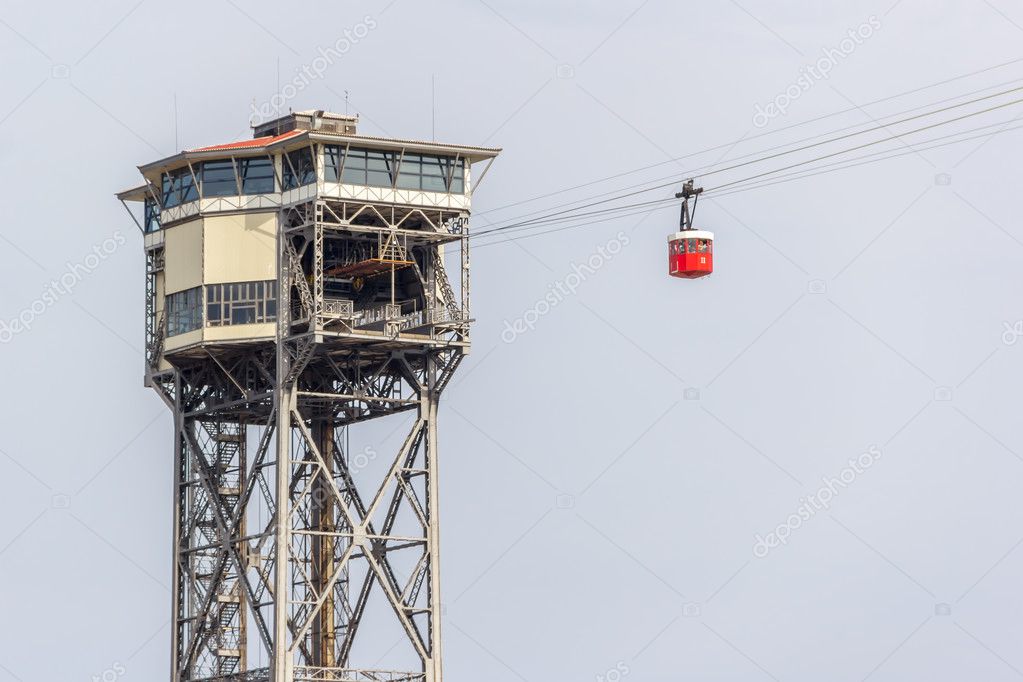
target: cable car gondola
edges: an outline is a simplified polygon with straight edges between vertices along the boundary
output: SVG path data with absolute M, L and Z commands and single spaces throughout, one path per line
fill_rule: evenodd
M 680 220 L 680 231 L 674 233 L 668 237 L 668 254 L 669 276 L 690 279 L 700 278 L 711 274 L 713 270 L 713 232 L 694 229 L 692 224 L 698 196 L 703 192 L 703 188 L 695 188 L 691 179 L 684 184 L 681 192 L 675 197 L 683 199 Z M 692 212 L 689 205 L 689 198 L 693 199 Z

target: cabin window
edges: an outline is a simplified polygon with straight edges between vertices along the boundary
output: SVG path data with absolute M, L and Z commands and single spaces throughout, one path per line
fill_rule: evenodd
M 198 192 L 190 169 L 186 167 L 163 174 L 162 179 L 163 208 L 170 208 L 199 199 Z
M 397 186 L 400 189 L 411 189 L 436 192 L 464 193 L 464 161 L 460 159 L 456 164 L 454 158 L 428 155 L 410 154 L 406 153 L 400 162 Z
M 351 184 L 366 185 L 366 150 L 362 149 L 349 149 L 347 153 L 344 157 L 344 166 L 342 176 L 342 182 Z
M 161 229 L 160 214 L 160 207 L 152 197 L 147 196 L 144 200 L 144 228 L 146 233 L 155 232 Z
M 337 145 L 325 145 L 324 150 L 324 180 L 330 182 L 338 182 L 340 178 L 341 161 L 344 153 L 344 149 Z
M 464 193 L 465 160 L 442 156 L 408 153 L 401 156 L 393 152 L 355 148 L 348 149 L 346 156 L 344 147 L 337 145 L 324 145 L 324 176 L 326 181 L 367 186 L 389 187 L 394 186 L 399 189 L 439 192 Z
M 166 330 L 167 336 L 173 336 L 198 329 L 202 326 L 201 287 L 194 288 L 171 294 L 166 297 Z
M 450 181 L 449 192 L 455 194 L 464 194 L 465 190 L 464 186 L 465 174 L 465 159 L 460 159 L 456 162 L 452 159 L 446 159 L 450 168 Z
M 316 175 L 311 148 L 305 147 L 286 154 L 283 160 L 283 189 L 287 190 L 315 182 Z
M 422 167 L 422 157 L 414 154 L 405 154 L 403 158 L 401 159 L 397 184 L 397 188 L 402 189 L 421 189 Z
M 277 284 L 275 280 L 207 285 L 206 290 L 207 324 L 213 326 L 272 322 L 276 320 L 276 292 Z
M 227 196 L 238 196 L 238 189 L 235 165 L 233 159 L 206 161 L 201 164 L 201 191 L 204 198 Z
M 242 186 L 242 194 L 248 195 L 274 193 L 275 187 L 273 159 L 266 157 L 252 157 L 238 160 Z
M 388 187 L 393 186 L 395 178 L 396 156 L 394 152 L 390 152 L 362 149 L 349 149 L 344 161 L 341 179 L 343 183 L 367 186 Z
M 395 180 L 394 176 L 396 167 L 396 154 L 392 152 L 373 150 L 367 150 L 366 155 L 366 184 L 370 186 L 387 187 L 393 186 Z

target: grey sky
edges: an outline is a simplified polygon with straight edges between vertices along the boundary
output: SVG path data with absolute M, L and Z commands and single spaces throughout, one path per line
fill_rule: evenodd
M 665 273 L 665 238 L 678 224 L 674 207 L 474 251 L 474 350 L 442 402 L 445 671 L 450 680 L 539 681 L 561 679 L 672 681 L 1014 680 L 1021 678 L 1023 436 L 1018 428 L 1023 321 L 1023 228 L 1018 221 L 1020 133 L 1007 134 L 700 203 L 697 223 L 716 233 L 715 276 L 695 283 L 670 279 Z M 362 133 L 417 138 L 432 136 L 431 78 L 436 86 L 436 139 L 505 148 L 474 198 L 473 230 L 535 210 L 666 176 L 1023 77 L 1022 62 L 861 110 L 865 103 L 1022 57 L 1023 9 L 1007 0 L 554 3 L 535 0 L 391 1 L 291 5 L 257 0 L 0 3 L 0 168 L 6 208 L 0 234 L 0 322 L 36 307 L 30 328 L 0 345 L 3 428 L 0 459 L 0 680 L 89 680 L 110 672 L 127 682 L 167 679 L 172 445 L 170 415 L 142 381 L 143 263 L 140 235 L 113 195 L 137 182 L 136 165 L 188 148 L 246 137 L 250 114 L 342 38 L 348 49 L 283 106 L 344 110 L 347 91 Z M 872 445 L 882 454 L 780 545 L 758 559 L 753 547 Z M 510 344 L 501 333 L 621 231 L 629 243 Z M 872 16 L 878 27 L 761 129 L 753 116 Z M 516 201 L 740 140 L 736 145 L 533 204 L 485 213 Z M 43 301 L 48 283 L 100 253 L 70 294 Z M 847 108 L 851 113 L 753 141 L 759 134 Z M 1017 106 L 970 125 L 1012 120 Z

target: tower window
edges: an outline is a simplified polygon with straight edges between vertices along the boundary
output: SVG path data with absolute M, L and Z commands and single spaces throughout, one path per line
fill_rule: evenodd
M 465 160 L 452 157 L 406 153 L 398 160 L 397 153 L 356 148 L 350 148 L 345 156 L 345 149 L 337 145 L 326 145 L 324 149 L 325 166 L 324 173 L 326 181 L 358 185 L 385 187 L 395 186 L 399 189 L 407 189 L 460 194 L 464 193 Z
M 273 280 L 206 285 L 207 325 L 218 326 L 273 322 L 276 318 L 276 296 L 277 282 Z
M 161 229 L 160 214 L 160 207 L 151 197 L 147 196 L 144 201 L 144 224 L 145 232 L 155 232 Z
M 275 189 L 274 171 L 273 160 L 268 157 L 252 157 L 238 160 L 242 185 L 242 194 L 248 195 L 273 193 Z
M 167 336 L 173 336 L 198 329 L 202 326 L 201 287 L 194 288 L 171 294 L 166 297 L 166 313 Z
M 237 196 L 238 188 L 234 161 L 230 159 L 207 161 L 202 163 L 200 173 L 202 194 L 204 198 L 224 196 Z
M 162 179 L 163 208 L 170 208 L 199 199 L 198 192 L 190 169 L 186 167 L 163 174 Z
M 326 181 L 331 182 L 339 182 L 340 176 L 341 160 L 344 152 L 343 148 L 338 145 L 324 145 L 324 176 Z
M 283 160 L 283 189 L 287 190 L 315 182 L 316 174 L 311 148 L 305 147 L 286 154 Z

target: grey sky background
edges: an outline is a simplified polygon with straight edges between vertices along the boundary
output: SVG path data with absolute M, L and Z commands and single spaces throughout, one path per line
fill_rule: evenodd
M 665 239 L 679 220 L 674 206 L 533 239 L 475 249 L 473 262 L 474 349 L 442 402 L 444 653 L 448 679 L 539 682 L 546 680 L 1000 681 L 1022 679 L 1023 437 L 1019 427 L 1023 318 L 1023 227 L 1019 223 L 1020 133 L 1008 134 L 701 203 L 696 222 L 716 233 L 716 273 L 699 282 L 674 281 L 665 272 Z M 284 107 L 344 110 L 346 90 L 365 134 L 430 139 L 434 82 L 437 140 L 505 148 L 474 198 L 474 229 L 547 207 L 710 164 L 1022 77 L 1023 61 L 869 108 L 866 103 L 1023 57 L 1023 7 L 1007 0 L 819 2 L 552 2 L 488 0 L 281 4 L 264 0 L 3 2 L 0 11 L 0 163 L 5 219 L 0 231 L 0 321 L 7 323 L 32 307 L 49 284 L 111 239 L 124 241 L 0 348 L 2 435 L 0 450 L 0 680 L 166 679 L 168 655 L 172 422 L 158 398 L 143 387 L 143 259 L 139 232 L 112 195 L 138 182 L 136 166 L 187 148 L 246 138 L 251 110 L 290 78 L 359 24 L 374 26 Z M 881 26 L 761 131 L 754 113 L 873 15 Z M 753 546 L 872 446 L 881 455 L 765 558 Z M 501 333 L 621 231 L 629 243 L 511 344 Z M 648 171 L 498 213 L 499 206 L 667 160 Z M 848 108 L 852 112 L 767 137 L 749 137 Z M 670 159 L 742 139 L 737 145 L 674 163 Z M 1008 121 L 1023 112 L 1016 106 L 977 123 Z

